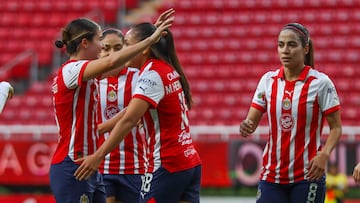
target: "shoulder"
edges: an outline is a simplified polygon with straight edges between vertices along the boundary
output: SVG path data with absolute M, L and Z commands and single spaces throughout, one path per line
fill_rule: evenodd
M 10 83 L 6 81 L 2 81 L 1 83 L 0 81 L 0 87 L 11 87 Z
M 315 77 L 318 81 L 326 83 L 329 82 L 331 82 L 331 80 L 328 75 L 320 71 L 315 69 L 311 69 L 309 72 L 309 77 Z
M 280 70 L 281 69 L 275 69 L 277 70 L 272 70 L 268 71 L 262 75 L 261 80 L 268 80 L 272 79 L 271 80 L 275 77 L 278 77 Z
M 150 73 L 148 72 L 156 73 L 161 76 L 164 76 L 168 74 L 168 73 L 173 71 L 173 68 L 168 64 L 160 60 L 155 59 L 151 59 L 146 63 L 144 68 L 142 69 L 141 74 L 146 73 L 144 72 Z
M 78 70 L 82 68 L 83 66 L 84 68 L 84 64 L 86 64 L 90 61 L 86 60 L 82 60 L 78 61 L 69 61 L 64 64 L 63 63 L 62 70 L 70 70 L 68 71 L 74 70 Z

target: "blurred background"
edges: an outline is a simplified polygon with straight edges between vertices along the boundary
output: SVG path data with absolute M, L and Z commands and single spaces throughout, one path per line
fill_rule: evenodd
M 176 10 L 176 19 L 172 29 L 178 55 L 191 85 L 195 106 L 190 113 L 191 131 L 198 151 L 203 161 L 202 202 L 255 202 L 256 190 L 261 164 L 262 151 L 268 130 L 266 116 L 262 120 L 261 125 L 250 139 L 241 139 L 238 132 L 238 126 L 245 117 L 258 81 L 264 72 L 281 67 L 277 55 L 277 37 L 283 25 L 290 22 L 300 22 L 308 28 L 315 47 L 315 68 L 327 74 L 334 82 L 340 98 L 343 127 L 343 134 L 340 142 L 330 158 L 330 162 L 336 163 L 340 172 L 348 176 L 349 189 L 346 195 L 346 203 L 360 202 L 360 193 L 351 176 L 354 165 L 360 160 L 360 109 L 360 68 L 360 0 L 166 0 L 63 0 L 59 1 L 47 0 L 0 0 L 0 80 L 9 81 L 15 88 L 15 97 L 9 101 L 0 117 L 0 202 L 29 203 L 55 202 L 49 189 L 48 170 L 52 154 L 56 147 L 57 135 L 50 88 L 53 76 L 59 67 L 66 59 L 65 51 L 55 48 L 54 41 L 59 38 L 60 31 L 70 20 L 80 17 L 87 17 L 99 23 L 103 28 L 116 27 L 126 32 L 132 24 L 147 21 L 154 22 L 159 13 L 171 7 Z M 323 141 L 327 138 L 328 129 L 325 125 Z

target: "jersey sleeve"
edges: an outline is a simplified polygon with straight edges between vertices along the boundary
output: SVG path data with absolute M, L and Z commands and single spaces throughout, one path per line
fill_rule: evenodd
M 0 82 L 0 113 L 1 113 L 7 101 L 10 89 L 12 89 L 12 87 L 8 82 L 2 81 L 4 82 Z
M 323 113 L 326 115 L 335 111 L 339 110 L 340 106 L 340 104 L 337 92 L 335 87 L 332 81 L 331 81 L 329 77 L 325 76 L 322 82 L 318 92 L 318 97 L 319 105 Z
M 80 86 L 82 80 L 82 76 L 87 65 L 89 61 L 75 61 L 77 62 L 70 63 L 63 67 L 62 73 L 64 82 L 67 88 L 72 89 L 76 88 L 76 87 Z
M 263 75 L 258 84 L 255 92 L 253 97 L 251 107 L 253 107 L 261 111 L 261 112 L 265 112 L 267 107 L 266 106 L 266 86 L 267 74 Z
M 131 83 L 132 91 L 132 95 L 134 95 L 135 90 L 137 82 L 139 78 L 139 72 L 138 70 L 133 68 L 129 68 L 129 71 L 135 72 L 134 73 L 132 77 Z
M 165 91 L 164 90 L 164 86 L 162 80 L 160 76 L 157 72 L 153 70 L 148 70 L 150 71 L 145 71 L 139 76 L 134 93 L 134 98 L 139 98 L 149 102 L 155 109 L 160 101 L 164 96 Z

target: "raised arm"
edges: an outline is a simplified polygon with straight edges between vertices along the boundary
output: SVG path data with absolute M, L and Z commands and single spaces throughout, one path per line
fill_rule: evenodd
M 157 26 L 157 27 L 161 25 L 161 23 L 165 21 L 171 17 L 175 12 L 176 11 L 172 8 L 169 9 L 165 11 L 161 14 L 160 15 L 156 21 L 154 25 Z
M 145 39 L 134 45 L 125 47 L 119 51 L 115 52 L 108 56 L 94 60 L 90 61 L 85 70 L 83 76 L 82 81 L 86 81 L 90 79 L 94 78 L 102 74 L 111 70 L 119 67 L 125 63 L 130 59 L 151 45 L 157 42 L 160 38 L 165 30 L 172 26 L 174 19 L 171 12 L 171 16 L 168 16 L 165 21 L 164 21 L 159 25 L 154 33 L 149 37 Z

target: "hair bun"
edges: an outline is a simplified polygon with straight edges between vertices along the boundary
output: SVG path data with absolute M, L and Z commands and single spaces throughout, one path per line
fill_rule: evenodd
M 63 48 L 64 46 L 64 42 L 61 40 L 56 40 L 55 42 L 55 46 L 59 48 Z

